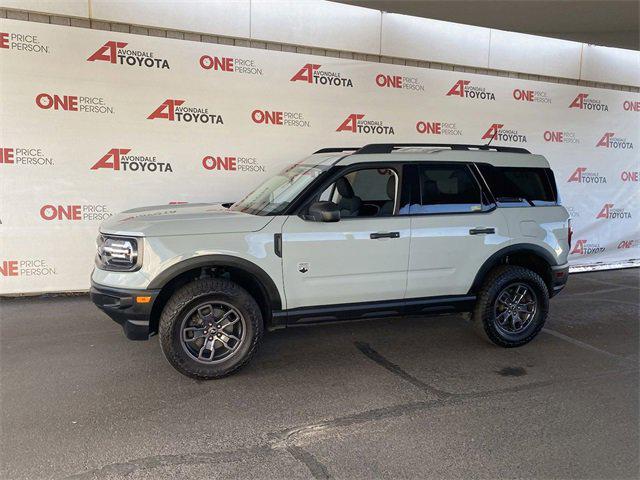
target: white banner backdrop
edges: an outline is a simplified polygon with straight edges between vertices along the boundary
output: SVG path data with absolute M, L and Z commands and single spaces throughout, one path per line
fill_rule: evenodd
M 444 71 L 236 47 L 7 20 L 0 21 L 0 294 L 84 290 L 88 288 L 99 221 L 113 213 L 138 206 L 176 202 L 234 201 L 280 169 L 322 147 L 362 145 L 377 142 L 485 143 L 497 131 L 496 145 L 521 146 L 547 157 L 554 170 L 562 199 L 574 219 L 574 246 L 569 260 L 575 266 L 628 263 L 640 257 L 638 166 L 640 95 L 634 93 Z

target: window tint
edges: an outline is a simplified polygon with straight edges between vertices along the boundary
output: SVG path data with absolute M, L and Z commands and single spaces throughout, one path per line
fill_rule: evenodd
M 502 167 L 496 167 L 486 164 L 477 164 L 499 206 L 534 206 L 555 205 L 557 201 L 557 193 L 555 189 L 555 183 L 551 170 L 542 168 Z
M 412 165 L 405 167 L 403 193 L 400 214 L 460 213 L 480 212 L 483 208 L 483 198 L 479 185 L 468 166 L 464 164 L 432 164 L 430 165 Z
M 392 215 L 394 210 L 396 191 L 397 176 L 393 170 L 386 168 L 374 168 L 353 171 L 340 178 L 326 189 L 320 196 L 320 200 L 330 200 L 339 205 L 342 218 L 357 217 L 364 217 Z

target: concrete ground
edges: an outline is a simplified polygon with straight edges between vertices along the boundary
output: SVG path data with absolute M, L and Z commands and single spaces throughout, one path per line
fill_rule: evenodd
M 0 475 L 4 478 L 150 479 L 233 478 L 267 479 L 320 478 L 637 478 L 639 474 L 639 270 L 631 269 L 572 275 L 564 292 L 551 301 L 551 313 L 545 329 L 533 343 L 518 349 L 502 349 L 482 342 L 460 316 L 380 320 L 289 329 L 267 335 L 255 361 L 236 375 L 219 381 L 199 382 L 181 376 L 164 361 L 156 339 L 146 342 L 128 342 L 119 327 L 93 307 L 86 296 L 4 300 L 0 302 L 1 426 L 2 443 Z

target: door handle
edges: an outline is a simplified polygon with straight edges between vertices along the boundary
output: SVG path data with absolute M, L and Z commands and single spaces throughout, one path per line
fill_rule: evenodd
M 495 228 L 491 227 L 485 228 L 487 227 L 478 227 L 476 228 L 468 230 L 470 235 L 489 234 L 495 234 Z
M 393 239 L 401 237 L 399 232 L 390 232 L 386 233 L 378 232 L 376 233 L 371 233 L 370 236 L 371 239 L 391 238 Z

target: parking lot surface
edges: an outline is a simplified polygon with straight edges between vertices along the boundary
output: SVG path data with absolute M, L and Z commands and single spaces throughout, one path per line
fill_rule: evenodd
M 156 338 L 146 342 L 128 342 L 117 325 L 94 307 L 86 297 L 0 299 L 0 327 L 2 478 L 151 479 L 223 478 L 280 479 L 305 478 L 637 478 L 639 474 L 639 269 L 572 274 L 567 289 L 551 301 L 551 313 L 545 329 L 532 343 L 518 349 L 504 349 L 482 342 L 461 316 L 391 319 L 294 328 L 267 334 L 261 349 L 251 364 L 232 377 L 201 383 L 180 375 L 165 362 Z

